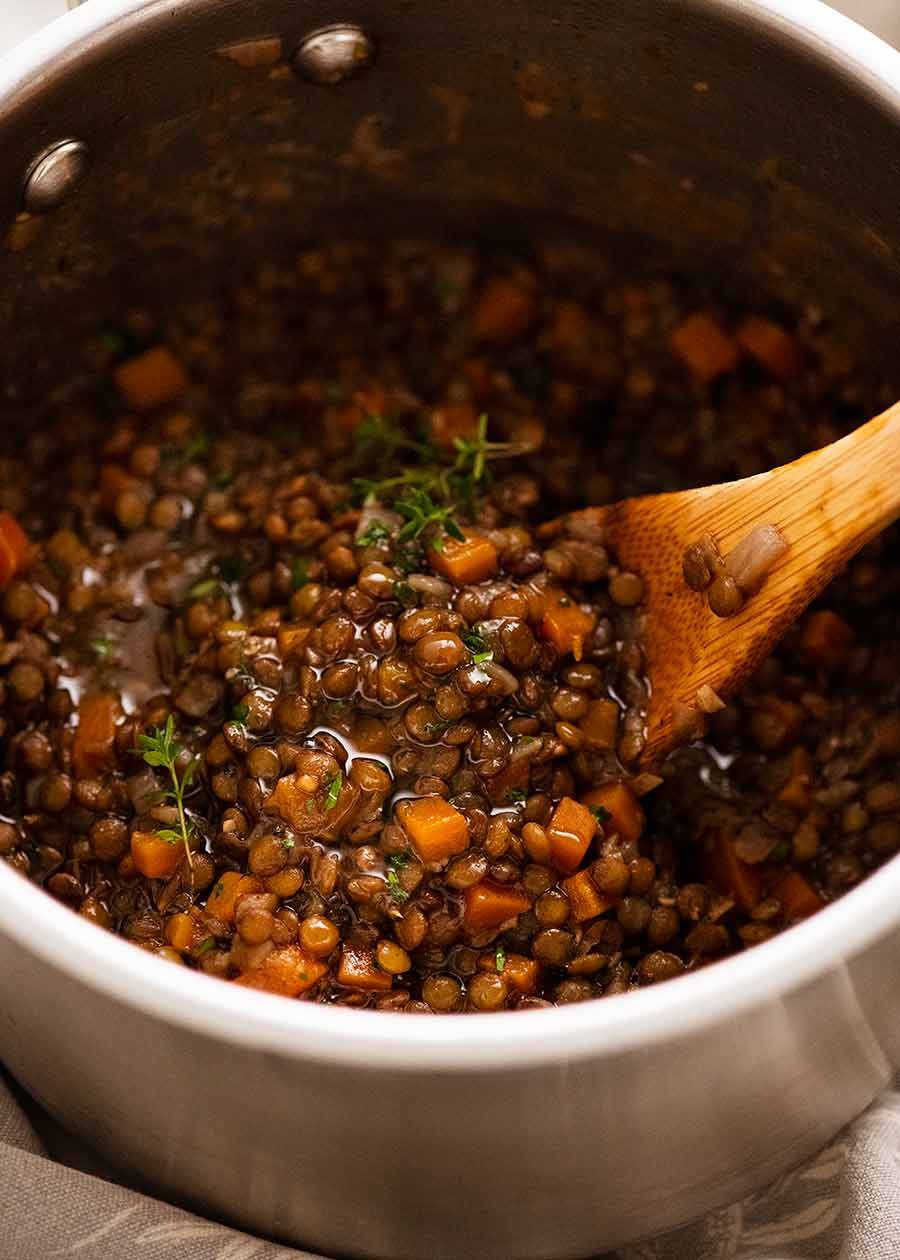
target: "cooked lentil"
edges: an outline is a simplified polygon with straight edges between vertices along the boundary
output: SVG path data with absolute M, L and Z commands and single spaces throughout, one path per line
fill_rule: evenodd
M 97 344 L 87 354 L 98 382 L 53 404 L 47 424 L 0 458 L 0 558 L 7 583 L 0 602 L 0 730 L 4 753 L 0 855 L 82 916 L 163 958 L 239 984 L 315 1001 L 407 1011 L 489 1011 L 585 1000 L 668 979 L 765 940 L 852 886 L 900 847 L 896 533 L 871 543 L 730 705 L 708 695 L 709 737 L 673 755 L 660 776 L 636 773 L 646 694 L 640 638 L 641 575 L 620 570 L 596 528 L 573 525 L 544 547 L 539 522 L 573 506 L 750 475 L 831 440 L 879 403 L 814 311 L 780 329 L 793 366 L 775 378 L 731 330 L 742 322 L 702 310 L 667 280 L 621 283 L 601 263 L 561 250 L 494 268 L 465 249 L 403 244 L 384 252 L 350 244 L 306 252 L 293 270 L 266 269 L 217 308 L 201 306 L 158 328 L 142 313 L 140 343 L 125 363 Z M 707 538 L 685 553 L 685 580 L 727 613 L 742 594 Z M 148 764 L 145 743 L 172 719 L 172 761 Z

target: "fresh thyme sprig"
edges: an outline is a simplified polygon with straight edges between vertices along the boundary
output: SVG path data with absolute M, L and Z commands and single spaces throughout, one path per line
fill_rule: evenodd
M 160 829 L 157 833 L 161 839 L 174 844 L 183 843 L 188 864 L 192 869 L 192 857 L 190 842 L 193 832 L 193 825 L 187 818 L 184 806 L 184 794 L 194 781 L 198 759 L 192 758 L 180 773 L 176 764 L 184 749 L 176 740 L 174 721 L 170 713 L 164 727 L 156 727 L 148 733 L 138 735 L 137 746 L 146 764 L 152 767 L 164 769 L 168 772 L 172 783 L 171 789 L 166 789 L 164 796 L 175 805 L 178 816 L 178 830 L 171 828 Z
M 430 444 L 407 437 L 397 425 L 380 417 L 369 417 L 357 431 L 357 443 L 362 429 L 363 437 L 359 449 L 377 452 L 377 462 L 382 466 L 388 465 L 400 449 L 410 451 L 422 461 L 399 474 L 379 479 L 358 477 L 354 481 L 354 491 L 361 502 L 387 501 L 406 519 L 398 534 L 398 542 L 418 538 L 426 530 L 439 547 L 444 535 L 462 540 L 463 536 L 456 518 L 461 509 L 471 516 L 476 511 L 478 497 L 490 481 L 489 461 L 525 453 L 527 447 L 520 443 L 492 442 L 487 437 L 488 417 L 482 413 L 472 438 L 456 437 L 452 455 L 435 450 Z

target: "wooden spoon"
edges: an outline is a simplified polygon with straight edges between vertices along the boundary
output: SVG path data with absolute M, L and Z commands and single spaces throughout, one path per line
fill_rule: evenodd
M 732 694 L 770 652 L 785 631 L 857 551 L 900 514 L 900 402 L 839 441 L 774 470 L 737 481 L 680 492 L 629 499 L 606 507 L 588 508 L 565 517 L 599 524 L 621 567 L 642 575 L 646 616 L 643 638 L 652 693 L 647 714 L 647 741 L 639 762 L 646 768 L 657 765 L 675 745 L 690 736 L 690 709 L 699 714 L 698 690 L 709 687 L 723 700 Z M 755 527 L 776 525 L 789 547 L 739 613 L 723 619 L 710 612 L 705 595 L 689 588 L 681 571 L 685 547 L 710 535 L 724 556 Z

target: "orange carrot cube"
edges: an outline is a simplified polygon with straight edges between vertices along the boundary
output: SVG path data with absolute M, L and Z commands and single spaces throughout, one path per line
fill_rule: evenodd
M 477 341 L 498 345 L 508 345 L 526 332 L 537 315 L 537 305 L 534 295 L 528 290 L 511 278 L 498 277 L 488 281 L 476 299 L 471 325 L 473 338 Z
M 778 380 L 783 381 L 796 377 L 802 369 L 803 363 L 802 353 L 796 340 L 779 325 L 772 321 L 759 316 L 748 316 L 737 329 L 736 340 L 742 350 L 756 360 L 767 373 Z
M 801 649 L 806 657 L 814 664 L 829 669 L 836 668 L 846 659 L 853 637 L 853 632 L 844 620 L 832 611 L 826 609 L 814 612 L 807 619 L 801 635 Z
M 533 995 L 536 991 L 540 975 L 540 966 L 536 960 L 519 954 L 510 953 L 505 956 L 504 965 L 500 973 L 511 988 L 524 995 Z
M 441 862 L 465 850 L 469 844 L 469 833 L 468 822 L 463 814 L 441 797 L 435 796 L 400 802 L 397 809 L 397 816 L 422 861 L 427 863 Z
M 190 949 L 194 941 L 196 933 L 196 923 L 189 913 L 177 913 L 170 916 L 165 925 L 165 935 L 167 943 L 174 949 L 183 953 Z
M 527 896 L 516 889 L 489 881 L 484 881 L 465 890 L 464 897 L 465 904 L 464 915 L 465 926 L 472 932 L 477 934 L 500 926 L 530 908 L 531 903 Z
M 700 383 L 709 383 L 721 376 L 731 373 L 736 369 L 739 357 L 737 344 L 722 328 L 720 324 L 707 312 L 696 312 L 685 318 L 673 331 L 670 337 L 670 348 L 684 363 L 693 377 Z
M 229 925 L 234 923 L 238 898 L 248 893 L 262 891 L 262 883 L 255 876 L 243 875 L 238 872 L 228 871 L 221 875 L 208 896 L 205 909 L 209 916 Z
M 116 384 L 126 404 L 137 412 L 148 412 L 175 401 L 183 395 L 189 385 L 182 363 L 168 347 L 159 345 L 118 365 L 114 373 Z
M 459 586 L 473 584 L 495 575 L 498 567 L 498 553 L 493 543 L 483 536 L 466 531 L 466 540 L 444 539 L 442 550 L 429 550 L 429 561 L 433 569 Z
M 162 838 L 155 832 L 134 830 L 131 835 L 130 844 L 131 855 L 137 869 L 145 878 L 158 879 L 167 879 L 177 870 L 185 856 L 185 852 L 181 843 Z
M 478 422 L 478 413 L 471 403 L 448 404 L 433 410 L 430 415 L 430 429 L 431 437 L 438 446 L 452 451 L 457 438 L 469 439 L 475 435 Z
M 593 789 L 583 797 L 584 804 L 597 810 L 597 816 L 606 834 L 617 834 L 625 841 L 636 841 L 642 833 L 645 822 L 644 814 L 631 788 L 624 783 L 612 782 Z
M 96 778 L 112 769 L 115 763 L 114 744 L 117 722 L 122 713 L 118 697 L 105 693 L 83 696 L 78 705 L 78 722 L 74 736 L 72 752 L 74 770 L 78 778 Z
M 596 623 L 596 615 L 584 611 L 562 590 L 548 587 L 543 596 L 543 614 L 538 629 L 542 637 L 552 643 L 560 655 L 572 654 L 577 662 L 582 657 L 584 641 L 594 630 Z
M 24 568 L 29 558 L 30 550 L 28 539 L 16 520 L 10 513 L 3 511 L 0 515 L 0 586 L 6 585 L 15 574 Z
M 288 945 L 271 950 L 259 966 L 242 972 L 233 983 L 241 986 L 289 997 L 297 997 L 312 987 L 328 970 L 327 965 L 309 955 L 297 945 Z
M 353 988 L 369 991 L 386 991 L 392 987 L 392 976 L 377 967 L 374 956 L 370 951 L 358 949 L 346 944 L 342 950 L 336 978 L 338 983 Z
M 792 921 L 806 918 L 823 908 L 825 903 L 808 882 L 799 872 L 793 870 L 786 873 L 771 890 L 771 895 L 781 901 L 786 919 Z
M 563 797 L 554 812 L 546 829 L 546 833 L 550 843 L 551 860 L 557 868 L 566 872 L 575 871 L 583 859 L 597 830 L 597 821 L 589 808 L 570 797 Z
M 802 812 L 808 811 L 812 803 L 811 787 L 813 774 L 813 763 L 811 755 L 805 747 L 799 746 L 792 750 L 790 761 L 790 768 L 788 780 L 778 795 L 779 800 Z
M 721 830 L 717 830 L 710 838 L 703 865 L 705 877 L 719 893 L 732 899 L 741 910 L 749 913 L 762 898 L 762 881 L 759 869 L 737 857 L 731 839 Z
M 569 899 L 572 917 L 578 924 L 598 917 L 616 903 L 600 893 L 587 870 L 581 870 L 561 882 Z

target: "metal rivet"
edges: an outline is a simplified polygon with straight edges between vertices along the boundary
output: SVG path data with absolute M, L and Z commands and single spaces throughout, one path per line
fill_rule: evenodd
M 292 65 L 297 73 L 317 84 L 337 84 L 362 71 L 371 63 L 374 53 L 373 43 L 361 28 L 352 24 L 335 24 L 314 32 L 305 37 L 292 56 Z
M 26 178 L 23 199 L 25 209 L 34 214 L 46 213 L 63 205 L 74 193 L 86 177 L 90 164 L 90 154 L 87 145 L 82 141 L 68 139 L 49 146 L 33 163 Z

